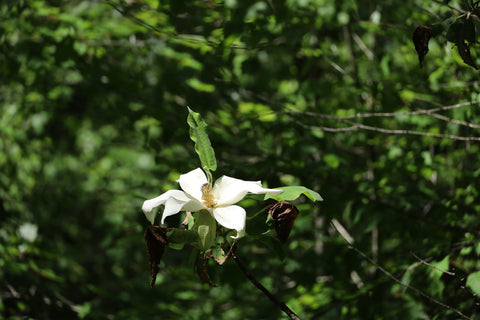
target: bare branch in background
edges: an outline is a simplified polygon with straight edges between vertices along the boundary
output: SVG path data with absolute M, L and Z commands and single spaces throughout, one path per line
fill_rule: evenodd
M 363 258 L 373 265 L 384 274 L 398 284 L 420 295 L 425 298 L 431 302 L 436 304 L 446 309 L 454 312 L 463 319 L 467 319 L 471 320 L 471 318 L 467 316 L 458 310 L 436 299 L 422 291 L 401 281 L 400 279 L 396 277 L 391 273 L 377 263 L 365 253 L 357 248 L 345 238 L 341 232 L 337 229 L 336 225 L 332 223 L 332 225 L 338 233 L 347 244 L 352 249 Z

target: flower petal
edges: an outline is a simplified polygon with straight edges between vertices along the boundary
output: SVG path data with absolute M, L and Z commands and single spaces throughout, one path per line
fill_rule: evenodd
M 181 175 L 179 179 L 177 180 L 183 190 L 189 195 L 199 201 L 202 199 L 202 194 L 201 189 L 204 184 L 208 182 L 207 178 L 205 174 L 201 168 L 196 169 L 191 171 L 185 174 Z
M 275 189 L 271 189 L 263 188 L 260 181 L 247 181 L 226 176 L 221 176 L 215 183 L 213 190 L 214 196 L 217 201 L 217 206 L 225 206 L 229 205 L 234 204 L 243 199 L 248 192 L 256 194 L 264 194 L 268 193 L 272 195 L 276 195 L 281 194 L 284 190 Z
M 233 238 L 238 238 L 244 235 L 245 231 L 246 211 L 242 207 L 234 205 L 230 205 L 232 206 L 221 207 L 213 209 L 213 213 L 214 217 L 218 223 L 225 227 L 229 229 L 235 229 L 237 232 L 237 236 Z
M 196 200 L 191 198 L 186 194 L 182 192 L 183 195 L 178 194 L 178 197 L 172 197 L 166 201 L 164 210 L 161 221 L 161 224 L 164 224 L 164 220 L 169 216 L 173 215 L 181 211 L 197 211 L 205 208 L 201 203 Z
M 145 214 L 147 219 L 153 224 L 155 219 L 155 213 L 153 209 L 161 205 L 165 204 L 165 210 L 164 210 L 161 223 L 163 224 L 165 218 L 178 212 L 182 210 L 193 211 L 198 211 L 204 207 L 201 203 L 191 198 L 185 193 L 179 190 L 170 190 L 157 197 L 144 202 L 142 208 Z

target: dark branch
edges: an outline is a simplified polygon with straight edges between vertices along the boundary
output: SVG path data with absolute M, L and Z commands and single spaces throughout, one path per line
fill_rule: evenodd
M 275 304 L 293 320 L 301 320 L 285 303 L 280 301 L 253 276 L 250 272 L 243 264 L 240 260 L 237 255 L 237 247 L 235 242 L 232 247 L 231 254 L 233 258 L 241 270 L 250 281 L 261 291 Z

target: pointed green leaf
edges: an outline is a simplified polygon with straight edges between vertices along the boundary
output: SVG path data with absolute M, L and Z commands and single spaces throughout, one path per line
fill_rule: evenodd
M 443 258 L 443 259 L 439 261 L 435 261 L 431 262 L 431 265 L 435 267 L 431 269 L 431 276 L 439 279 L 444 273 L 444 271 L 448 271 L 449 265 L 449 255 L 448 255 Z
M 189 113 L 187 118 L 187 122 L 190 127 L 190 136 L 191 140 L 195 143 L 195 150 L 198 155 L 200 159 L 202 168 L 206 171 L 215 171 L 217 167 L 216 159 L 215 154 L 206 131 L 207 125 L 202 119 L 200 114 L 192 111 L 189 107 Z
M 199 212 L 192 229 L 198 232 L 199 239 L 195 244 L 201 251 L 205 251 L 214 245 L 216 236 L 216 222 L 209 211 L 203 210 Z
M 266 194 L 264 199 L 273 199 L 279 201 L 291 201 L 296 199 L 303 194 L 311 200 L 314 201 L 323 201 L 323 198 L 316 192 L 312 190 L 302 186 L 288 186 L 284 187 L 276 188 L 277 189 L 282 189 L 284 192 L 277 196 L 273 196 L 268 194 Z

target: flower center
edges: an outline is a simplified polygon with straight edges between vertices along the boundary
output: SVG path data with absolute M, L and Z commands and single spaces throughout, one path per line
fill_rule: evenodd
M 209 208 L 213 208 L 217 205 L 216 204 L 213 194 L 213 191 L 211 185 L 207 183 L 205 183 L 201 188 L 202 196 L 202 200 L 204 205 Z

